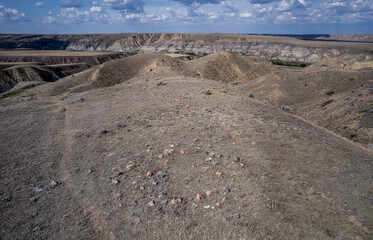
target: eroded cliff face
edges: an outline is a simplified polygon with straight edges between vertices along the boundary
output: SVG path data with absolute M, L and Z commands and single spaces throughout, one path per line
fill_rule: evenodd
M 273 60 L 305 62 L 313 63 L 326 58 L 338 58 L 342 60 L 369 60 L 373 59 L 373 43 L 367 43 L 324 42 L 310 41 L 305 41 L 288 37 L 255 36 L 234 34 L 155 34 L 107 34 L 73 35 L 0 35 L 0 48 L 28 48 L 52 50 L 61 49 L 83 51 L 145 52 L 158 53 L 192 52 L 196 54 L 207 54 L 219 52 L 230 52 L 250 56 L 258 56 Z

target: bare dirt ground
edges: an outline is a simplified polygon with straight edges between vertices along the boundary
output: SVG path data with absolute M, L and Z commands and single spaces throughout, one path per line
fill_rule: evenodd
M 263 60 L 243 58 L 226 53 L 212 55 L 187 63 L 164 55 L 143 54 L 120 60 L 110 61 L 56 81 L 33 87 L 0 100 L 0 159 L 1 212 L 0 239 L 293 239 L 371 239 L 373 232 L 372 150 L 317 125 L 312 118 L 304 119 L 307 111 L 318 109 L 326 115 L 323 109 L 304 105 L 308 100 L 324 102 L 324 98 L 345 97 L 345 93 L 338 88 L 339 67 L 334 64 L 335 73 L 324 77 L 321 66 L 316 66 L 319 70 L 276 67 Z M 341 80 L 349 89 L 368 88 L 372 74 L 359 68 L 349 73 L 355 80 Z M 317 76 L 303 80 L 308 84 L 326 84 L 320 90 L 303 97 L 298 97 L 297 92 L 308 92 L 292 81 L 308 74 Z M 371 92 L 350 101 L 363 104 L 371 102 Z M 283 112 L 277 104 L 289 104 L 297 115 Z M 260 90 L 260 81 L 272 91 Z M 327 79 L 332 76 L 333 88 L 329 88 Z M 329 89 L 336 91 L 331 96 L 325 95 Z M 289 92 L 288 84 L 299 90 Z M 296 98 L 298 103 L 286 102 Z M 253 91 L 255 98 L 246 92 Z M 275 73 L 279 78 L 272 81 Z

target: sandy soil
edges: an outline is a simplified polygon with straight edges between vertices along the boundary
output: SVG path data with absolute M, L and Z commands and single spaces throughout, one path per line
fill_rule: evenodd
M 123 59 L 110 61 L 56 81 L 33 87 L 0 100 L 0 186 L 0 239 L 143 239 L 147 238 L 166 239 L 371 239 L 373 228 L 372 150 L 340 136 L 301 117 L 300 106 L 295 109 L 297 115 L 284 112 L 276 104 L 283 100 L 282 95 L 289 94 L 289 99 L 293 98 L 293 92 L 288 93 L 286 86 L 294 84 L 291 79 L 315 73 L 314 82 L 326 84 L 319 96 L 313 92 L 307 96 L 323 100 L 327 84 L 323 74 L 310 68 L 300 69 L 273 66 L 263 60 L 242 58 L 228 54 L 218 54 L 190 62 L 179 61 L 168 56 L 149 54 L 143 54 Z M 255 98 L 246 93 L 252 91 L 259 80 L 268 85 L 266 104 L 262 98 L 265 91 L 254 90 Z M 365 87 L 371 75 L 354 71 L 357 83 Z M 277 81 L 282 87 L 275 86 L 269 79 L 277 73 Z M 368 101 L 371 95 L 364 96 L 352 102 Z M 220 69 L 214 76 L 209 69 Z M 233 79 L 224 78 L 227 71 Z M 352 89 L 358 85 L 344 85 Z M 301 84 L 295 88 L 301 92 Z M 250 74 L 255 77 L 243 79 Z M 197 78 L 193 73 L 201 72 Z

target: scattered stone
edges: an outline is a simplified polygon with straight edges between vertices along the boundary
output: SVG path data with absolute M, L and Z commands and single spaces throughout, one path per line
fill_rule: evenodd
M 185 150 L 181 150 L 180 153 L 180 154 L 184 155 L 182 154 L 185 154 Z
M 204 90 L 201 90 L 201 93 L 204 93 L 206 95 L 211 95 L 212 94 L 210 90 L 208 89 Z
M 222 158 L 222 155 L 218 154 L 214 156 L 218 159 Z
M 105 134 L 109 132 L 109 131 L 104 129 L 104 130 L 101 131 L 101 134 Z
M 211 191 L 206 191 L 206 196 L 209 196 L 211 193 Z
M 8 195 L 4 196 L 2 200 L 5 202 L 8 202 L 12 200 L 12 196 L 11 195 Z
M 237 219 L 241 218 L 241 215 L 238 213 L 234 213 L 232 216 L 232 217 Z
M 175 204 L 183 202 L 182 201 L 182 199 L 181 198 L 173 197 L 172 201 L 171 199 L 171 204 Z
M 149 206 L 154 207 L 155 205 L 154 201 L 150 201 L 148 204 Z
M 227 194 L 231 192 L 232 191 L 228 188 L 224 188 L 224 194 Z
M 37 201 L 39 199 L 37 197 L 34 197 L 30 198 L 29 202 L 30 200 L 30 203 L 33 203 Z
M 206 162 L 211 162 L 213 159 L 210 157 L 206 159 Z
M 210 205 L 202 206 L 206 209 L 209 209 L 210 207 Z
M 216 175 L 220 177 L 224 174 L 223 173 L 219 171 L 215 173 L 217 174 Z
M 192 203 L 192 205 L 194 208 L 198 208 L 198 205 L 194 203 Z
M 115 185 L 119 184 L 119 180 L 118 179 L 114 179 L 113 181 L 112 179 L 112 184 Z
M 221 202 L 225 202 L 227 199 L 228 198 L 224 196 L 221 201 Z
M 365 108 L 360 111 L 361 113 L 368 112 L 370 110 L 367 108 Z
M 127 164 L 126 168 L 129 172 L 130 171 L 136 166 L 132 164 L 128 165 Z
M 250 98 L 254 98 L 255 96 L 252 92 L 248 92 L 247 94 Z
M 34 228 L 33 231 L 34 232 L 40 231 L 43 229 L 39 226 L 38 226 Z
M 236 156 L 233 161 L 233 162 L 237 163 L 240 162 L 240 158 Z
M 163 178 L 167 176 L 167 174 L 163 171 L 158 171 L 160 172 L 156 172 L 155 176 L 158 177 Z
M 50 184 L 51 186 L 52 187 L 56 187 L 58 184 L 58 182 L 53 180 L 53 182 L 52 180 Z
M 155 85 L 159 86 L 166 85 L 166 83 L 162 81 L 159 82 Z
M 146 188 L 144 186 L 140 186 L 140 190 L 144 190 Z
M 196 196 L 196 200 L 200 200 L 198 201 L 202 200 L 202 195 L 198 194 Z
M 146 175 L 147 177 L 151 177 L 153 174 L 153 172 L 152 171 L 148 171 Z
M 218 201 L 215 205 L 217 206 L 215 207 L 220 207 L 221 205 L 220 201 L 219 203 Z
M 88 174 L 90 174 L 94 171 L 91 169 L 90 169 L 88 170 Z
M 171 155 L 174 151 L 174 149 L 168 149 L 164 150 L 164 155 Z
M 40 192 L 44 191 L 44 189 L 37 187 L 35 187 L 34 190 L 36 192 Z
M 155 186 L 159 184 L 158 183 L 157 181 L 153 181 L 152 184 L 153 185 Z
M 282 104 L 281 109 L 284 111 L 290 113 L 294 113 L 294 112 L 289 106 L 283 105 Z
M 207 147 L 208 148 L 212 148 L 212 145 L 208 144 Z
M 367 148 L 373 149 L 373 143 L 371 143 L 367 145 L 369 147 Z

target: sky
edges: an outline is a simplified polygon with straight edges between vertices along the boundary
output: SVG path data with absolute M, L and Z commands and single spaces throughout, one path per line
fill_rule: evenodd
M 0 0 L 0 33 L 33 33 L 37 34 L 78 33 L 120 33 L 135 32 L 142 33 L 146 32 L 199 33 L 244 33 L 267 34 L 325 34 L 348 33 L 373 33 L 373 0 L 234 0 L 97 0 Z

